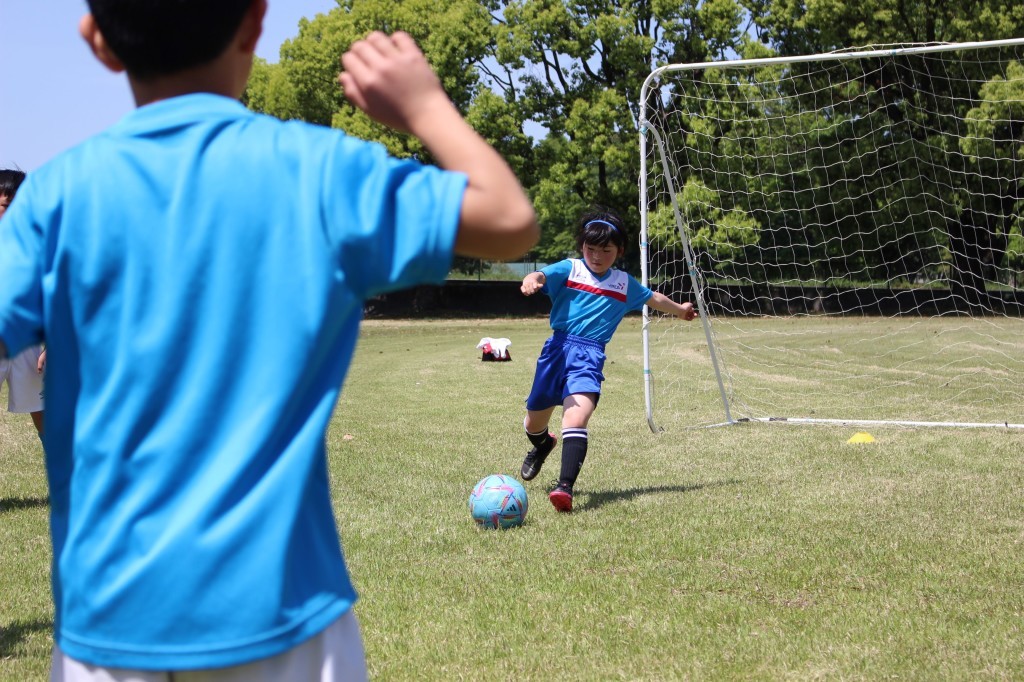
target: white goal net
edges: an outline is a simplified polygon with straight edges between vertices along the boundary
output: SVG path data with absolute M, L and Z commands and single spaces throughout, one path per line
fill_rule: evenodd
M 663 66 L 645 81 L 640 104 L 642 275 L 646 284 L 676 300 L 692 300 L 701 308 L 701 321 L 689 324 L 646 310 L 643 335 L 647 416 L 652 429 L 760 420 L 1024 427 L 1024 39 L 953 45 L 889 46 L 801 57 Z

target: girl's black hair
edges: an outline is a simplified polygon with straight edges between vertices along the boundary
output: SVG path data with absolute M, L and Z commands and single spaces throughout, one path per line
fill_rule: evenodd
M 13 198 L 26 176 L 25 172 L 15 169 L 0 169 L 0 196 L 5 196 L 9 198 Z
M 584 243 L 596 246 L 604 246 L 610 244 L 618 248 L 625 250 L 627 242 L 625 227 L 621 218 L 612 210 L 602 207 L 594 207 L 584 213 L 580 218 L 577 231 L 577 247 L 582 251 Z

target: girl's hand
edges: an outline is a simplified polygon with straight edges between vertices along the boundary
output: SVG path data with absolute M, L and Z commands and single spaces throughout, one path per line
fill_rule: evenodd
M 521 292 L 527 296 L 533 295 L 542 289 L 546 280 L 542 273 L 536 272 L 525 277 L 521 286 Z
M 685 321 L 691 321 L 697 317 L 697 312 L 691 302 L 686 302 L 682 304 L 682 311 L 678 315 L 679 318 Z

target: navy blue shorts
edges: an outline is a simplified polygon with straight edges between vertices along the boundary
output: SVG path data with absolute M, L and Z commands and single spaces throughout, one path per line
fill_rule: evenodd
M 595 403 L 600 396 L 601 384 L 605 378 L 602 372 L 606 357 L 603 343 L 556 331 L 546 342 L 538 359 L 533 386 L 526 400 L 526 408 L 534 412 L 563 404 L 565 399 L 572 394 L 591 393 L 596 394 Z

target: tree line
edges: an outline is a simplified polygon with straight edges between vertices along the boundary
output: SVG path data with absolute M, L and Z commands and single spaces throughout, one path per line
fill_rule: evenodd
M 580 210 L 597 202 L 622 212 L 631 230 L 640 227 L 637 188 L 640 165 L 638 146 L 641 87 L 651 70 L 666 64 L 821 53 L 863 45 L 990 40 L 1024 36 L 1024 5 L 996 0 L 745 0 L 592 0 L 570 3 L 553 0 L 338 0 L 337 9 L 300 22 L 297 35 L 283 44 L 277 64 L 257 59 L 243 100 L 251 109 L 287 119 L 299 119 L 344 129 L 353 135 L 379 141 L 395 154 L 432 161 L 416 140 L 376 125 L 344 99 L 336 83 L 340 53 L 371 30 L 407 30 L 420 44 L 454 102 L 475 128 L 506 157 L 533 199 L 544 233 L 535 255 L 539 260 L 555 260 L 575 251 L 572 229 Z M 938 149 L 955 144 L 964 158 L 981 155 L 992 164 L 1017 164 L 1024 149 L 1020 128 L 995 134 L 984 126 L 1007 126 L 1006 121 L 1024 121 L 1024 111 L 1006 111 L 1005 83 L 986 84 L 986 73 L 964 85 L 941 78 L 924 85 L 940 96 L 951 94 L 941 89 L 972 87 L 975 92 L 963 93 L 977 134 L 946 130 L 942 121 L 923 121 L 907 135 L 932 134 Z M 764 193 L 759 174 L 744 166 L 739 154 L 733 167 L 715 177 L 694 178 L 688 190 L 718 193 L 722 182 L 740 183 L 747 193 Z M 751 213 L 738 217 L 738 228 L 720 244 L 735 257 L 769 233 L 765 216 Z M 1019 211 L 1020 183 L 1001 189 L 1006 201 L 1005 217 Z M 1008 245 L 1021 230 L 1010 216 L 995 229 Z M 723 130 L 707 144 L 726 147 L 742 137 Z M 897 104 L 875 110 L 872 115 L 905 115 Z M 963 205 L 959 225 L 970 224 L 972 206 Z M 899 144 L 890 142 L 882 152 L 901 159 Z M 837 216 L 836 229 L 850 229 L 852 216 Z M 959 229 L 966 245 L 983 230 Z M 977 149 L 995 139 L 1007 140 L 997 149 Z M 899 79 L 906 75 L 881 71 L 871 77 Z M 734 205 L 718 209 L 735 220 Z M 839 145 L 835 163 L 848 162 Z M 874 87 L 867 79 L 855 80 L 864 88 Z M 782 213 L 800 208 L 779 206 Z

